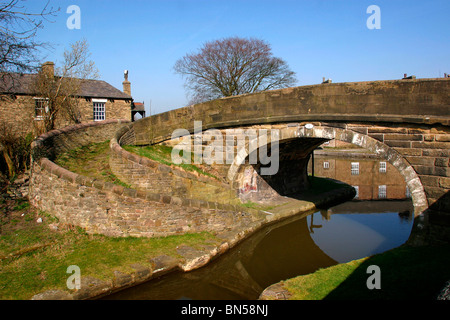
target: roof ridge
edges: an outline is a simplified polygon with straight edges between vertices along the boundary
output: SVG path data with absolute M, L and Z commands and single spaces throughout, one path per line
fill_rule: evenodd
M 132 100 L 132 96 L 125 93 L 113 86 L 105 80 L 101 79 L 88 79 L 74 78 L 82 81 L 80 97 L 93 98 L 104 98 L 119 99 Z M 0 93 L 7 94 L 17 94 L 32 95 L 37 93 L 31 91 L 31 79 L 36 77 L 39 73 L 9 73 L 5 72 L 0 74 L 1 77 L 4 77 L 4 81 L 0 86 Z M 90 82 L 89 85 L 83 85 L 83 82 Z M 12 77 L 7 77 L 8 74 Z M 24 77 L 23 80 L 20 78 Z

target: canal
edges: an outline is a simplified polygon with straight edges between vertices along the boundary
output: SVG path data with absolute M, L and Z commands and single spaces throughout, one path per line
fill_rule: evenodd
M 327 177 L 343 181 L 355 187 L 358 191 L 355 199 L 336 206 L 302 214 L 265 227 L 204 267 L 187 273 L 179 272 L 172 273 L 103 298 L 104 299 L 161 300 L 189 299 L 200 300 L 210 300 L 257 299 L 265 288 L 279 281 L 301 275 L 310 273 L 322 268 L 383 252 L 401 245 L 406 242 L 412 229 L 414 208 L 404 181 L 399 173 L 389 163 L 364 157 L 348 159 L 338 157 L 322 156 L 318 154 L 314 161 L 314 172 L 316 176 Z

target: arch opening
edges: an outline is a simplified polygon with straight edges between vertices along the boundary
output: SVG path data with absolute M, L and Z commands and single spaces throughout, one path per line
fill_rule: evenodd
M 309 128 L 299 125 L 295 127 L 289 126 L 279 129 L 278 135 L 280 139 L 274 142 L 278 144 L 278 148 L 272 148 L 275 152 L 279 152 L 279 169 L 277 173 L 271 176 L 260 175 L 261 163 L 249 165 L 248 158 L 258 148 L 251 148 L 251 143 L 239 150 L 228 172 L 228 178 L 238 190 L 241 200 L 262 201 L 277 195 L 285 196 L 303 190 L 308 187 L 307 165 L 313 150 L 327 140 L 337 140 L 349 143 L 368 150 L 388 162 L 397 169 L 404 179 L 409 190 L 414 207 L 414 216 L 418 218 L 428 208 L 427 199 L 421 182 L 415 171 L 407 161 L 395 150 L 383 143 L 366 135 L 351 130 L 324 126 L 313 126 Z M 266 147 L 272 144 L 269 140 Z

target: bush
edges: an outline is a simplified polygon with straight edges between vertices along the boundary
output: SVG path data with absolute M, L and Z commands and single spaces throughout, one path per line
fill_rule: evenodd
M 0 171 L 9 177 L 10 179 L 15 177 L 19 173 L 27 170 L 30 162 L 31 148 L 31 144 L 34 138 L 32 132 L 25 135 L 16 132 L 7 124 L 2 122 L 0 125 Z

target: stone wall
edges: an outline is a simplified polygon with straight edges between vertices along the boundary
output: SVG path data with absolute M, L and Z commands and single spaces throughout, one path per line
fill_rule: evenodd
M 171 196 L 215 202 L 226 204 L 227 203 L 235 204 L 239 202 L 235 192 L 230 185 L 224 181 L 193 171 L 187 171 L 179 167 L 166 165 L 150 159 L 127 151 L 121 147 L 118 141 L 125 141 L 120 138 L 128 133 L 122 129 L 110 142 L 110 166 L 112 171 L 118 178 L 132 187 L 142 190 L 146 190 Z
M 269 196 L 274 192 L 264 185 L 269 185 L 279 193 L 285 195 L 301 190 L 307 183 L 305 170 L 311 150 L 327 140 L 316 137 L 307 138 L 300 131 L 304 130 L 302 123 L 281 123 L 272 125 L 265 125 L 243 126 L 239 128 L 229 128 L 219 130 L 223 138 L 222 150 L 228 150 L 236 164 L 239 153 L 243 154 L 245 159 L 239 169 L 230 169 L 230 165 L 222 164 L 217 165 L 226 177 L 232 170 L 237 170 L 234 175 L 230 175 L 234 187 L 241 195 L 264 190 Z M 336 131 L 345 131 L 349 134 L 340 134 L 336 140 L 351 145 L 354 135 L 359 134 L 360 143 L 365 143 L 368 138 L 381 142 L 379 147 L 382 152 L 377 156 L 381 159 L 397 158 L 394 154 L 401 155 L 414 170 L 424 188 L 426 199 L 422 199 L 427 206 L 437 203 L 443 211 L 450 211 L 450 203 L 444 199 L 445 194 L 449 192 L 450 170 L 449 164 L 450 158 L 450 128 L 446 126 L 418 125 L 414 124 L 388 124 L 382 125 L 359 123 L 321 122 L 315 121 L 315 125 L 330 131 L 329 139 L 335 140 Z M 269 176 L 262 179 L 253 177 L 258 170 L 258 165 L 249 166 L 249 139 L 245 139 L 245 144 L 239 148 L 235 140 L 231 145 L 229 137 L 245 138 L 242 134 L 250 130 L 259 130 L 262 129 L 267 130 L 268 135 L 273 128 L 286 135 L 280 137 L 280 169 L 276 176 Z M 201 138 L 202 152 L 216 140 Z M 181 142 L 181 138 L 164 141 L 175 148 Z M 202 134 L 191 135 L 191 141 L 208 134 L 208 130 Z M 297 137 L 294 130 L 300 130 Z M 253 200 L 259 197 L 252 195 Z M 245 148 L 244 154 L 240 148 Z M 294 170 L 297 175 L 291 175 Z M 402 170 L 403 166 L 396 169 Z M 226 159 L 223 155 L 220 159 Z M 390 149 L 390 153 L 385 150 Z
M 178 197 L 141 190 L 127 188 L 107 182 L 92 179 L 69 171 L 57 165 L 51 161 L 59 153 L 93 142 L 104 141 L 114 136 L 114 132 L 124 125 L 123 121 L 110 121 L 83 124 L 52 131 L 38 138 L 33 144 L 33 152 L 32 173 L 30 181 L 30 202 L 35 206 L 57 217 L 64 223 L 71 224 L 82 227 L 89 233 L 98 233 L 110 236 L 144 236 L 149 237 L 203 231 L 224 231 L 241 227 L 250 223 L 256 219 L 252 213 L 242 211 L 240 207 L 232 205 Z

